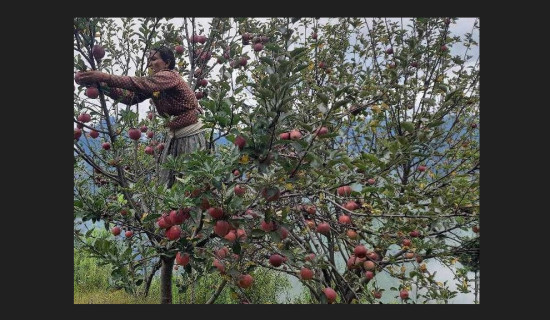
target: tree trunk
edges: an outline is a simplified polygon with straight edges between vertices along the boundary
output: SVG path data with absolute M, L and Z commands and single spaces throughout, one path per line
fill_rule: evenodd
M 172 257 L 161 256 L 162 263 L 161 270 L 160 287 L 161 285 L 161 304 L 172 304 L 172 281 L 173 264 L 176 256 Z

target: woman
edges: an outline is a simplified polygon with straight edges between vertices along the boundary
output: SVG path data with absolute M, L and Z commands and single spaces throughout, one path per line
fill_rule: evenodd
M 167 120 L 166 126 L 169 130 L 167 140 L 159 162 L 164 163 L 168 155 L 176 156 L 207 148 L 202 123 L 197 115 L 202 111 L 199 105 L 194 93 L 189 86 L 175 70 L 175 57 L 171 49 L 163 46 L 151 50 L 147 66 L 152 70 L 152 75 L 144 77 L 118 76 L 98 71 L 80 72 L 80 84 L 93 84 L 101 81 L 101 86 L 106 95 L 117 101 L 128 105 L 132 105 L 151 97 L 159 115 L 165 118 L 173 117 L 172 120 Z M 175 171 L 162 168 L 159 174 L 161 183 L 166 183 L 169 189 L 175 181 Z

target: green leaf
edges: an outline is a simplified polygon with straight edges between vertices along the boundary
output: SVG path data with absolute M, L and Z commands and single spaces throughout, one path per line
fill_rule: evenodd
M 298 66 L 293 70 L 293 73 L 296 73 L 304 69 L 309 65 L 307 64 L 302 64 Z
M 261 96 L 259 97 L 266 98 L 272 98 L 273 96 L 273 92 L 270 90 L 263 88 L 257 88 L 256 90 Z
M 307 50 L 307 48 L 305 47 L 300 47 L 298 48 L 297 48 L 291 51 L 290 54 L 291 57 L 295 57 Z
M 322 101 L 323 101 L 325 105 L 328 105 L 328 97 L 324 94 L 320 92 L 317 92 L 317 94 L 321 100 Z
M 270 66 L 274 66 L 274 62 L 271 58 L 267 57 L 263 57 L 263 56 L 259 58 L 260 60 L 261 61 L 269 65 Z
M 157 218 L 161 216 L 161 214 L 153 213 L 152 214 L 148 214 L 143 220 L 142 222 L 144 223 L 152 220 L 156 220 Z
M 414 131 L 414 125 L 410 122 L 402 122 L 401 124 L 402 128 L 409 132 L 409 133 L 413 133 Z
M 236 254 L 240 254 L 241 250 L 241 248 L 240 244 L 238 240 L 235 240 L 233 245 L 232 248 L 233 252 Z
M 253 229 L 251 232 L 251 236 L 254 237 L 262 237 L 267 233 L 264 230 L 260 229 Z

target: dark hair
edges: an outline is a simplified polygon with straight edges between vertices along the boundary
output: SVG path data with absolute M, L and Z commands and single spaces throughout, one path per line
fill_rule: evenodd
M 159 53 L 162 60 L 166 63 L 170 62 L 168 68 L 172 71 L 175 67 L 175 57 L 173 52 L 170 48 L 163 46 L 159 46 L 161 47 L 155 47 L 150 51 L 154 53 L 153 54 L 157 52 Z

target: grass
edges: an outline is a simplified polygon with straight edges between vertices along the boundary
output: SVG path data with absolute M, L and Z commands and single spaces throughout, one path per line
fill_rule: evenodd
M 146 298 L 135 296 L 127 293 L 123 290 L 110 291 L 102 290 L 93 291 L 87 292 L 77 292 L 75 289 L 74 296 L 74 304 L 160 304 L 160 298 L 153 295 L 150 295 Z

